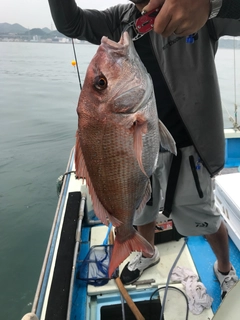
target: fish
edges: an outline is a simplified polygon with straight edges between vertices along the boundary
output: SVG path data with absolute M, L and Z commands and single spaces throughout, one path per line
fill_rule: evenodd
M 156 167 L 158 159 L 160 144 L 166 149 L 176 154 L 175 142 L 165 126 L 158 118 L 153 86 L 151 78 L 136 51 L 128 32 L 124 32 L 118 43 L 104 36 L 103 37 L 97 51 L 88 66 L 82 90 L 79 99 L 77 108 L 78 120 L 78 128 L 76 134 L 75 155 L 76 177 L 85 179 L 87 184 L 96 216 L 106 225 L 111 222 L 115 228 L 115 239 L 109 267 L 109 277 L 111 277 L 116 268 L 134 251 L 141 251 L 147 256 L 153 255 L 154 249 L 150 243 L 139 234 L 133 226 L 134 215 L 142 211 L 151 196 L 151 189 L 150 178 Z

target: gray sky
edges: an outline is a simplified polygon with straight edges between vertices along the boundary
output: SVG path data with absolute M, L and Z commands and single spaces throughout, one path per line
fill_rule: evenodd
M 51 16 L 49 7 L 48 0 L 0 0 L 0 23 L 6 22 L 11 24 L 16 23 L 20 24 L 26 28 L 41 28 L 46 27 L 55 29 L 55 27 Z M 104 9 L 110 6 L 120 3 L 128 3 L 128 0 L 106 0 L 102 1 L 96 0 L 76 0 L 77 4 L 83 8 L 87 8 Z

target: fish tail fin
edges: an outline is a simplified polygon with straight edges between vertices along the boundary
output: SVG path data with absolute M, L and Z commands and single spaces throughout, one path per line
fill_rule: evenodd
M 150 256 L 154 254 L 154 249 L 150 243 L 145 239 L 134 229 L 133 236 L 125 241 L 121 243 L 118 239 L 118 235 L 116 235 L 116 236 L 112 253 L 112 255 L 109 267 L 109 277 L 111 277 L 116 268 L 129 256 L 131 252 L 136 251 L 142 252 L 145 254 Z

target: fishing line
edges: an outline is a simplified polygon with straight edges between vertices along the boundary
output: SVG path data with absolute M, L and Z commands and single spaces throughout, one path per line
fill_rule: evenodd
M 74 56 L 76 63 L 78 77 L 80 88 L 81 91 L 82 89 L 82 85 L 80 76 L 80 72 L 79 71 L 77 58 L 76 54 L 75 45 L 73 39 L 70 40 L 72 40 L 72 44 L 73 48 Z

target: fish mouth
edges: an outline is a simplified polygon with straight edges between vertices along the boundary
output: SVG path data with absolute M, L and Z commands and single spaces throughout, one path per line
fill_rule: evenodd
M 109 58 L 113 59 L 115 62 L 118 61 L 118 57 L 120 58 L 125 57 L 124 61 L 125 60 L 129 60 L 131 64 L 132 63 L 139 64 L 138 70 L 141 70 L 141 66 L 138 62 L 137 54 L 134 47 L 133 42 L 128 32 L 126 31 L 122 33 L 119 43 L 110 39 L 105 36 L 102 37 L 101 42 L 101 46 L 104 51 L 108 54 Z M 151 94 L 149 90 L 151 86 L 151 81 L 149 76 L 147 72 L 144 72 L 145 76 L 144 78 L 145 83 L 144 88 L 145 86 L 144 92 L 138 104 L 134 103 L 134 107 L 130 108 L 129 107 L 129 99 L 131 99 L 131 96 L 137 96 L 139 88 L 142 84 L 138 84 L 132 87 L 130 85 L 132 81 L 135 76 L 131 74 L 129 75 L 130 79 L 127 80 L 116 90 L 111 98 L 114 98 L 116 106 L 119 102 L 119 105 L 124 104 L 124 100 L 128 101 L 126 103 L 126 107 L 128 104 L 127 113 L 134 113 L 141 108 L 141 106 L 145 104 L 149 101 Z M 122 89 L 128 87 L 127 91 Z M 129 81 L 129 85 L 125 84 Z
M 123 32 L 119 41 L 120 42 L 116 42 L 110 39 L 105 36 L 102 37 L 101 41 L 101 45 L 106 46 L 112 49 L 119 50 L 121 50 L 129 46 L 130 44 L 130 37 L 127 31 Z

